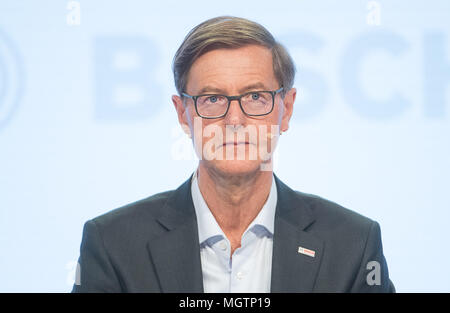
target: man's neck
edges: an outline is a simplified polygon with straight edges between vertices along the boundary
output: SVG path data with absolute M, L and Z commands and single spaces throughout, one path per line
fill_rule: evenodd
M 214 217 L 225 234 L 232 244 L 232 251 L 240 246 L 240 240 L 243 233 L 261 210 L 268 197 L 271 187 L 273 174 L 272 171 L 262 171 L 258 169 L 257 171 L 243 175 L 227 175 L 215 170 L 211 168 L 207 168 L 200 163 L 197 171 L 199 188 L 205 201 Z

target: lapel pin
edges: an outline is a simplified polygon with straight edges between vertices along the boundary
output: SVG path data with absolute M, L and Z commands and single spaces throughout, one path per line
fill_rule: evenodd
M 298 249 L 298 253 L 306 255 L 310 257 L 315 257 L 315 251 L 307 249 L 303 247 L 299 246 Z

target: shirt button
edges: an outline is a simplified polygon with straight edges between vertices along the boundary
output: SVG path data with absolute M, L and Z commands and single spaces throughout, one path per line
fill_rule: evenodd
M 239 271 L 236 275 L 236 277 L 238 280 L 242 280 L 243 276 L 244 278 L 244 273 L 240 272 Z
M 222 249 L 224 252 L 227 248 L 227 246 L 226 242 L 222 241 L 222 243 L 221 241 L 219 245 L 220 249 Z

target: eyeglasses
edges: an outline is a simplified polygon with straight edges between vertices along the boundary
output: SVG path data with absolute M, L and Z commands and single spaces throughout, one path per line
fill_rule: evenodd
M 275 96 L 283 90 L 283 86 L 277 90 L 273 91 L 253 91 L 237 96 L 229 96 L 217 94 L 205 94 L 192 96 L 182 92 L 182 95 L 193 100 L 196 112 L 200 117 L 207 119 L 212 119 L 224 117 L 227 113 L 229 109 L 231 101 L 236 100 L 238 101 L 241 109 L 247 116 L 262 116 L 270 114 L 274 108 Z

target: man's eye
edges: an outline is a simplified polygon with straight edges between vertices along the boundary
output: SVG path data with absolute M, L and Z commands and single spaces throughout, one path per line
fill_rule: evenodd
M 217 96 L 210 96 L 208 99 L 209 102 L 213 103 L 217 102 L 218 98 L 217 100 Z
M 252 100 L 258 100 L 260 97 L 259 93 L 252 93 Z

